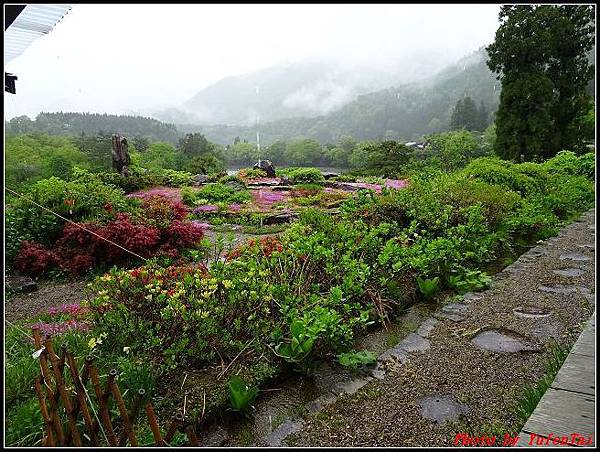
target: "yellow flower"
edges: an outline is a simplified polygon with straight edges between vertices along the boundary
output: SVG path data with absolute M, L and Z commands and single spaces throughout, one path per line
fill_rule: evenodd
M 233 286 L 233 282 L 229 280 L 223 280 L 222 282 L 224 287 L 227 289 L 229 289 Z

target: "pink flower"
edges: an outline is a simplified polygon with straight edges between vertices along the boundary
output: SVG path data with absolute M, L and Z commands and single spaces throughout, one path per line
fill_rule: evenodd
M 218 207 L 216 205 L 212 205 L 208 204 L 209 205 L 204 205 L 197 207 L 193 210 L 193 213 L 196 214 L 203 212 L 211 212 L 218 211 Z
M 126 195 L 128 197 L 144 199 L 149 198 L 155 196 L 160 196 L 169 199 L 173 201 L 181 202 L 181 194 L 179 188 L 159 186 L 149 189 L 137 191 Z
M 396 189 L 401 189 L 407 186 L 408 182 L 407 180 L 386 179 L 385 184 L 386 187 Z

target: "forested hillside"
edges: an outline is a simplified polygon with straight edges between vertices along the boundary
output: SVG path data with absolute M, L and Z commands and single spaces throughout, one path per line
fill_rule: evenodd
M 287 140 L 302 137 L 312 138 L 322 142 L 335 142 L 339 136 L 350 135 L 360 139 L 416 139 L 426 134 L 447 130 L 451 112 L 458 99 L 467 95 L 479 104 L 482 100 L 489 111 L 494 111 L 498 103 L 499 85 L 485 64 L 485 50 L 482 49 L 423 82 L 406 84 L 398 87 L 385 89 L 361 96 L 340 109 L 327 115 L 310 118 L 288 118 L 261 124 L 260 129 L 261 138 L 266 144 L 278 140 Z M 181 131 L 201 131 L 211 140 L 222 144 L 230 143 L 238 136 L 243 139 L 254 140 L 256 135 L 256 127 L 239 127 L 218 125 L 209 126 L 177 125 Z
M 134 138 L 144 138 L 154 141 L 165 141 L 176 144 L 179 134 L 174 124 L 167 124 L 152 118 L 136 116 L 87 113 L 68 113 L 58 112 L 56 113 L 41 113 L 33 120 L 26 116 L 16 117 L 5 123 L 7 135 L 35 133 L 42 133 L 52 135 L 100 135 L 117 133 Z

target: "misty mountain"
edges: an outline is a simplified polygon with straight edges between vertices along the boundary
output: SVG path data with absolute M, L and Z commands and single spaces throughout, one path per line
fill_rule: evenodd
M 418 80 L 435 73 L 448 63 L 448 56 L 434 54 L 411 54 L 406 57 L 388 61 L 353 63 L 322 58 L 305 60 L 289 64 L 283 64 L 246 74 L 226 77 L 200 91 L 181 106 L 169 108 L 153 114 L 159 119 L 174 123 L 219 124 L 253 126 L 259 117 L 261 122 L 293 117 L 314 117 L 334 112 L 363 94 L 399 84 Z
M 495 111 L 499 101 L 500 83 L 486 66 L 486 50 L 483 48 L 448 66 L 437 74 L 423 79 L 419 82 L 406 83 L 357 96 L 357 98 L 329 114 L 313 117 L 287 118 L 269 122 L 261 122 L 260 127 L 261 142 L 267 144 L 277 140 L 287 140 L 300 137 L 313 138 L 321 142 L 335 142 L 341 135 L 350 135 L 360 139 L 418 139 L 423 135 L 447 129 L 451 113 L 458 99 L 469 95 L 478 105 L 482 101 L 489 112 Z M 198 131 L 204 133 L 209 140 L 224 144 L 233 142 L 236 136 L 252 142 L 256 140 L 256 126 L 245 127 L 220 125 L 206 126 L 183 125 L 179 123 L 178 130 L 187 132 Z

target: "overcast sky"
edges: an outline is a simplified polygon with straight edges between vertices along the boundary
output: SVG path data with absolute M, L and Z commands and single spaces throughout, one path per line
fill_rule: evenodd
M 177 106 L 205 87 L 226 76 L 240 74 L 283 62 L 290 62 L 311 57 L 335 55 L 338 59 L 368 61 L 375 65 L 417 51 L 443 53 L 449 58 L 456 59 L 492 41 L 498 25 L 499 5 L 187 5 L 75 5 L 49 34 L 36 40 L 24 53 L 7 64 L 4 70 L 18 75 L 16 95 L 5 93 L 5 119 L 24 114 L 33 118 L 41 111 L 79 111 L 122 113 L 146 111 L 165 106 Z

